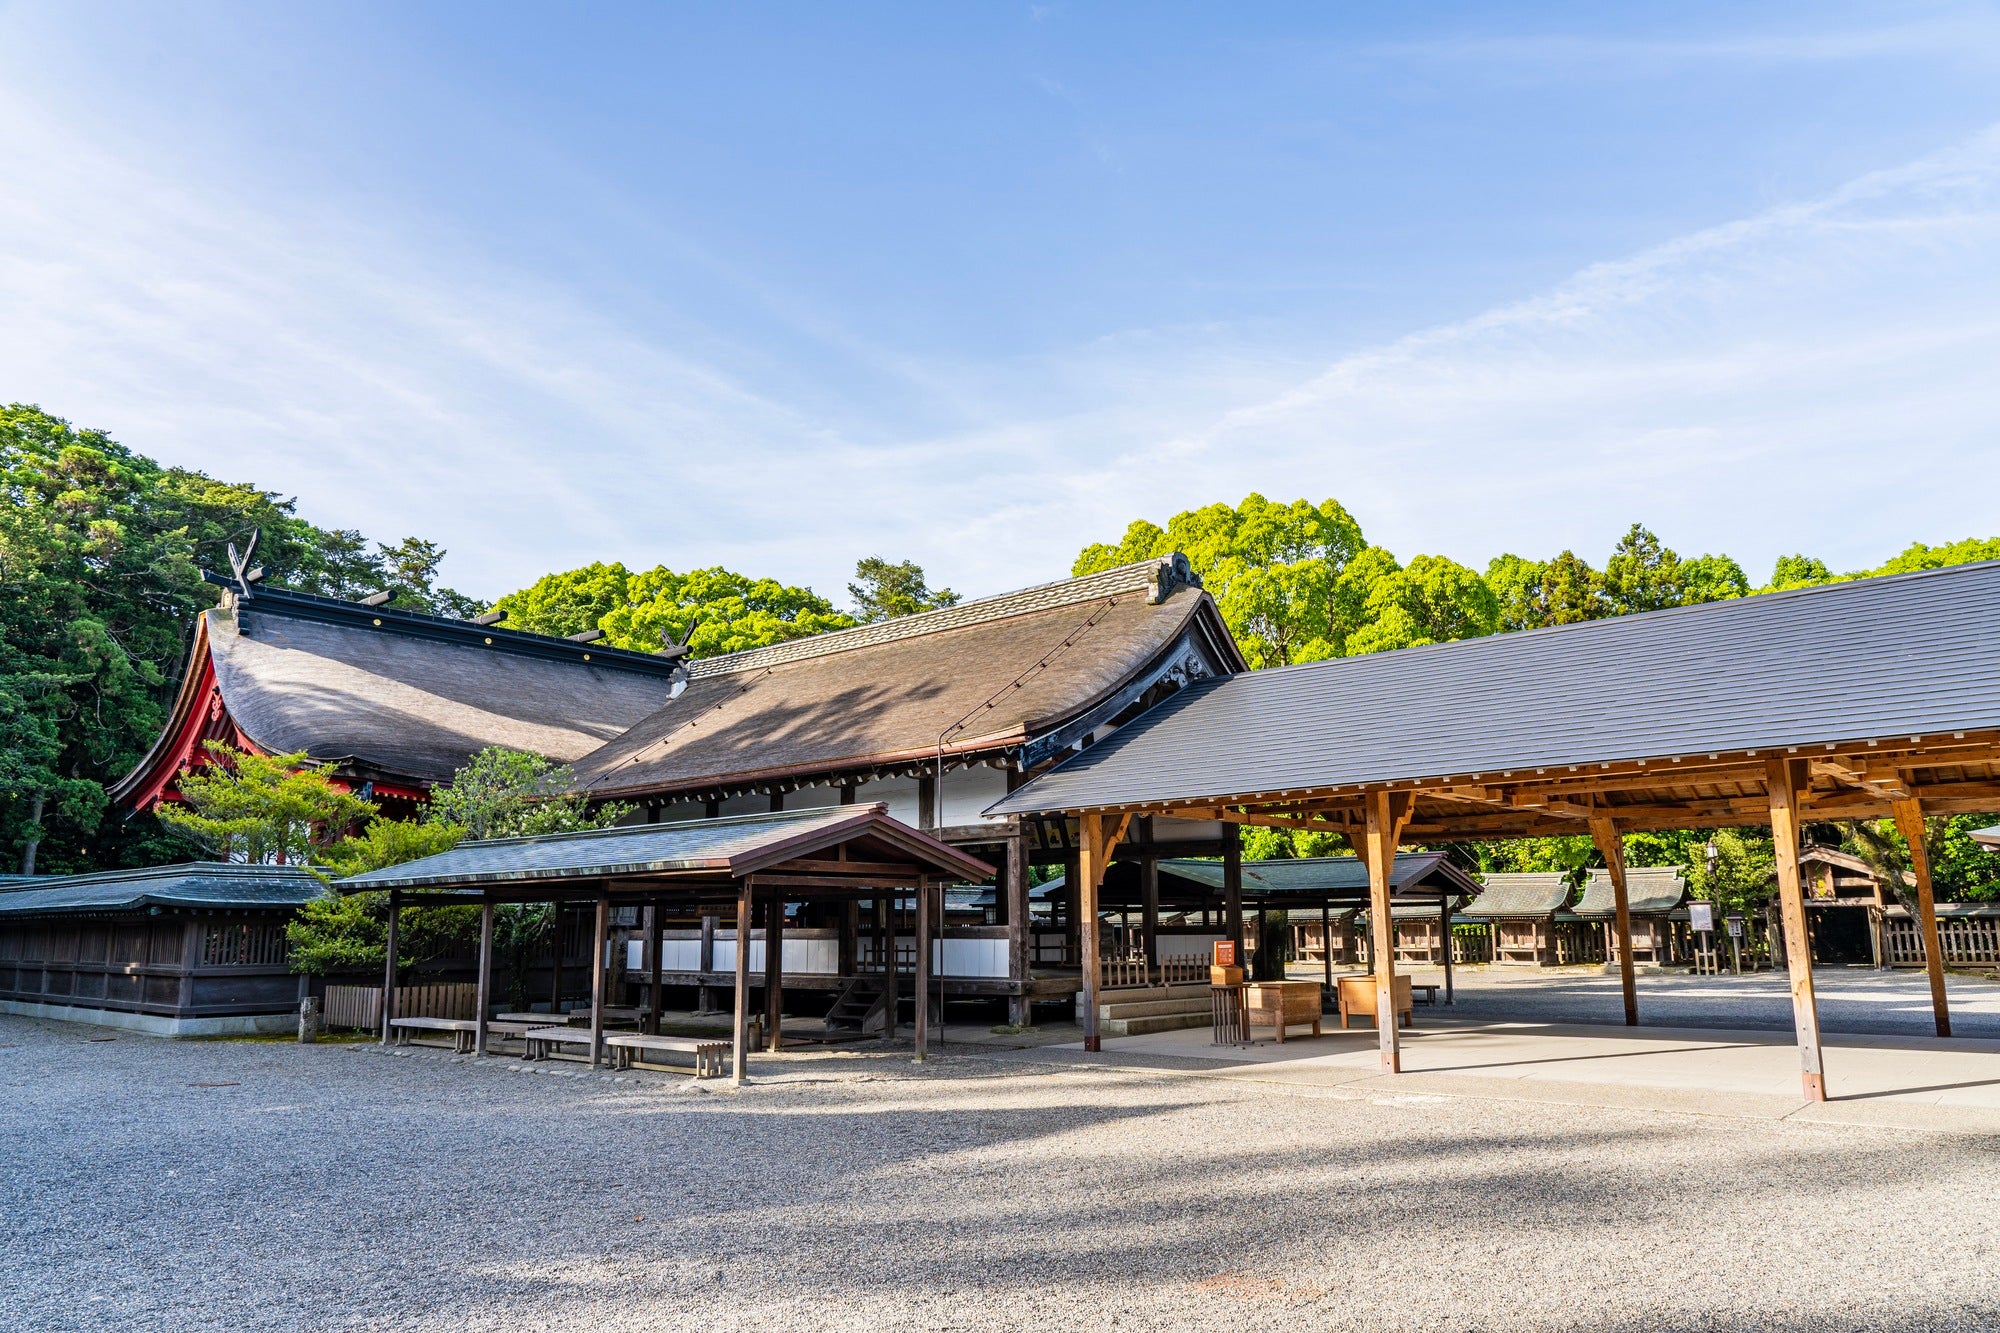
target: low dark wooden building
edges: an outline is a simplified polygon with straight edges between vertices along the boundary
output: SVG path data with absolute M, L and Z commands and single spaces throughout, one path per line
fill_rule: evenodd
M 119 1027 L 165 1036 L 221 1035 L 286 1030 L 293 1024 L 306 981 L 290 971 L 284 926 L 298 907 L 324 890 L 316 876 L 297 867 L 192 863 L 85 875 L 18 878 L 0 884 L 0 1012 Z
M 1633 963 L 1654 966 L 1664 966 L 1686 961 L 1688 954 L 1688 888 L 1678 866 L 1630 867 L 1627 872 Z M 1592 870 L 1574 910 L 1576 915 L 1602 932 L 1605 959 L 1610 966 L 1619 963 L 1619 950 L 1615 927 L 1616 907 L 1614 886 L 1607 870 Z
M 1601 934 L 1568 909 L 1574 890 L 1567 875 L 1560 872 L 1499 872 L 1482 875 L 1480 895 L 1460 913 L 1465 920 L 1489 927 L 1491 959 L 1495 964 L 1545 966 L 1604 961 Z

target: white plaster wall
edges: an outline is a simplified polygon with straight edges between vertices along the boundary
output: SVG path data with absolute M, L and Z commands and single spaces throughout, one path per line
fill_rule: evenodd
M 917 780 L 913 778 L 892 778 L 870 781 L 860 785 L 856 799 L 859 803 L 881 802 L 886 804 L 891 817 L 915 827 L 919 825 L 918 793 L 919 789 Z
M 1154 838 L 1159 841 L 1202 840 L 1218 839 L 1223 836 L 1223 824 L 1219 821 L 1205 821 L 1155 817 L 1152 824 Z
M 985 766 L 947 771 L 944 780 L 944 816 L 941 822 L 947 827 L 992 822 L 983 813 L 984 809 L 1006 796 L 1007 772 Z
M 783 941 L 783 971 L 787 974 L 837 974 L 839 943 L 837 938 L 788 938 Z M 700 965 L 700 940 L 670 939 L 662 940 L 662 970 L 669 972 L 696 972 Z M 715 938 L 714 955 L 715 970 L 722 972 L 733 971 L 735 964 L 735 944 L 733 932 L 718 931 Z M 761 931 L 753 932 L 750 944 L 749 969 L 753 974 L 761 974 L 765 966 L 765 945 Z M 632 972 L 644 969 L 643 940 L 627 941 L 626 968 Z

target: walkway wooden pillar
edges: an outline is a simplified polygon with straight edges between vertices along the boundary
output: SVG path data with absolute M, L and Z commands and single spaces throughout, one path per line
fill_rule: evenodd
M 1324 985 L 1330 996 L 1334 986 L 1331 929 L 1331 910 L 1329 901 L 1323 901 L 1321 914 Z
M 1784 938 L 1801 1064 L 1803 1094 L 1808 1101 L 1827 1100 L 1812 967 L 1812 959 L 1798 858 L 1801 833 L 1799 809 L 1800 794 L 1810 780 L 1803 760 L 1767 759 L 1766 776 Z
M 1141 862 L 1142 898 L 1142 925 L 1143 949 L 1149 968 L 1156 969 L 1160 966 L 1159 939 L 1159 917 L 1160 909 L 1159 868 L 1156 858 L 1150 857 Z
M 733 998 L 732 1055 L 732 1084 L 739 1087 L 746 1082 L 746 1051 L 748 1039 L 748 1001 L 750 921 L 752 914 L 752 880 L 747 877 L 737 882 L 738 893 L 735 920 L 734 981 Z
M 1032 918 L 1030 897 L 1029 850 L 1026 836 L 1018 835 L 1008 841 L 1004 882 L 1000 890 L 1007 909 L 1008 974 L 1010 982 L 1021 991 L 1009 997 L 1009 1022 L 1017 1026 L 1025 1026 L 1031 1019 L 1031 1002 L 1026 992 L 1032 977 Z
M 399 941 L 399 918 L 401 907 L 401 894 L 394 889 L 388 892 L 388 914 L 385 944 L 385 965 L 383 991 L 380 1009 L 380 1040 L 385 1045 L 391 1040 L 391 1021 L 395 1017 L 396 963 Z
M 1241 894 L 1241 861 L 1240 830 L 1236 824 L 1225 824 L 1223 830 L 1223 879 L 1225 920 L 1224 925 L 1225 934 L 1235 945 L 1238 963 L 1243 963 L 1246 955 Z
M 591 973 L 590 1062 L 593 1067 L 601 1066 L 603 1059 L 603 1013 L 608 964 L 607 954 L 610 902 L 608 894 L 600 893 L 595 906 L 592 940 Z
M 715 972 L 715 938 L 719 918 L 714 915 L 704 915 L 701 919 L 701 935 L 699 944 L 698 971 L 704 979 Z M 697 1006 L 700 1013 L 707 1014 L 715 1012 L 712 988 L 705 981 L 698 987 Z
M 766 903 L 765 948 L 765 1035 L 767 1052 L 777 1052 L 781 1049 L 782 1027 L 783 981 L 782 973 L 784 908 L 783 889 L 774 887 Z
M 664 904 L 656 900 L 649 909 L 649 967 L 649 1007 L 647 1033 L 658 1036 L 663 1014 L 663 958 Z
M 1099 890 L 1112 854 L 1129 824 L 1129 815 L 1085 814 L 1080 818 L 1081 840 L 1079 867 L 1077 916 L 1082 989 L 1084 1048 L 1092 1053 L 1101 1049 L 1099 1030 L 1099 995 L 1101 975 L 1098 910 Z
M 1395 930 L 1390 886 L 1396 847 L 1414 806 L 1410 795 L 1376 791 L 1367 796 L 1363 859 L 1367 866 L 1370 883 L 1371 950 L 1376 993 L 1380 1066 L 1384 1073 L 1400 1073 L 1399 1014 L 1395 989 Z
M 1951 1029 L 1944 975 L 1942 946 L 1936 914 L 1924 819 L 1919 801 L 1913 797 L 1893 801 L 1892 810 L 1896 824 L 1909 846 L 1917 895 L 1918 917 L 1932 1001 L 1936 1034 L 1940 1037 L 1950 1037 Z
M 565 911 L 562 903 L 558 902 L 551 905 L 552 935 L 552 969 L 550 1009 L 552 1015 L 562 1014 L 563 988 L 563 972 Z
M 932 890 L 928 881 L 920 877 L 916 891 L 916 956 L 915 963 L 914 1062 L 921 1063 L 926 1059 L 929 1027 L 928 1018 L 932 974 L 931 943 L 933 929 Z
M 1079 888 L 1081 874 L 1079 854 L 1073 850 L 1065 861 L 1065 888 L 1062 896 L 1064 945 L 1064 952 L 1067 959 L 1079 958 L 1078 914 Z
M 1445 1001 L 1447 1005 L 1455 1004 L 1453 950 L 1454 944 L 1451 920 L 1452 910 L 1449 896 L 1440 895 L 1441 955 L 1444 973 Z
M 1629 903 L 1627 870 L 1622 839 L 1610 817 L 1593 817 L 1589 822 L 1593 839 L 1603 859 L 1613 887 L 1615 904 L 1614 943 L 1618 953 L 1625 1022 L 1626 1026 L 1637 1026 L 1639 1021 Z
M 488 1025 L 491 1009 L 493 938 L 495 907 L 490 898 L 484 898 L 481 905 L 480 934 L 476 999 L 474 1053 L 477 1058 L 487 1055 Z

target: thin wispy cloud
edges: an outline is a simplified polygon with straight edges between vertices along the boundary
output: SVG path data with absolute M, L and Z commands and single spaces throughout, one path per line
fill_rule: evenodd
M 675 235 L 603 181 L 566 184 L 598 210 L 631 209 L 646 243 L 697 267 L 728 299 L 696 309 L 658 282 L 638 314 L 563 274 L 501 259 L 468 230 L 387 201 L 271 191 L 206 159 L 181 159 L 87 125 L 20 89 L 0 95 L 0 169 L 24 188 L 0 214 L 0 397 L 32 399 L 167 460 L 298 494 L 309 517 L 391 538 L 419 532 L 451 547 L 450 580 L 489 595 L 586 559 L 729 565 L 838 591 L 857 556 L 913 557 L 961 592 L 987 592 L 1061 574 L 1084 542 L 1116 538 L 1127 522 L 1246 493 L 1338 497 L 1393 550 L 1479 561 L 1502 550 L 1602 554 L 1628 522 L 1643 518 L 1683 551 L 1730 550 L 1761 576 L 1777 553 L 1805 548 L 1841 566 L 1876 562 L 1902 541 L 1992 532 L 1984 485 L 2000 435 L 2000 132 L 1988 131 L 1898 166 L 1625 255 L 1611 254 L 1544 288 L 1365 346 L 1319 330 L 1308 317 L 1248 319 L 1227 306 L 1178 323 L 1102 319 L 1088 336 L 993 352 L 901 335 L 714 242 Z M 1193 272 L 1203 291 L 1230 287 L 1232 272 Z

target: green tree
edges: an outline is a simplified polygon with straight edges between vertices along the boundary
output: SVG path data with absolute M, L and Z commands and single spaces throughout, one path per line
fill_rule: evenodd
M 846 586 L 856 610 L 856 618 L 862 623 L 871 623 L 956 605 L 962 598 L 950 589 L 933 590 L 928 587 L 923 568 L 908 560 L 893 564 L 881 557 L 871 556 L 857 562 L 855 570 L 856 581 Z
M 565 792 L 574 778 L 570 769 L 538 755 L 495 746 L 484 749 L 456 771 L 451 782 L 433 789 L 425 813 L 425 823 L 450 827 L 468 838 L 485 839 L 608 828 L 630 813 L 630 806 L 608 803 L 592 810 L 584 797 Z
M 206 745 L 208 761 L 183 773 L 177 783 L 182 801 L 162 803 L 157 814 L 162 822 L 191 836 L 226 860 L 253 863 L 305 864 L 342 837 L 348 830 L 376 813 L 377 806 L 338 788 L 326 772 L 306 766 L 305 752 L 271 756 L 243 752 L 213 740 Z
M 1754 915 L 1762 910 L 1776 888 L 1775 844 L 1767 827 L 1717 828 L 1690 849 L 1691 854 L 1681 868 L 1695 897 L 1715 903 L 1726 912 Z M 1706 852 L 1711 844 L 1716 851 L 1712 859 Z
M 1800 554 L 1780 556 L 1775 563 L 1771 579 L 1759 592 L 1783 591 L 1799 587 L 1818 586 L 1841 581 L 1841 576 L 1835 575 L 1823 561 Z
M 219 481 L 202 473 L 162 467 L 99 431 L 79 428 L 34 406 L 0 406 L 0 840 L 31 870 L 75 871 L 186 855 L 187 843 L 149 815 L 107 822 L 103 789 L 146 753 L 162 725 L 198 616 L 218 595 L 201 577 L 201 568 L 225 569 L 228 543 L 244 546 L 257 533 L 256 559 L 270 583 L 333 596 L 353 596 L 383 585 L 383 561 L 355 531 L 320 529 L 296 516 L 292 502 L 247 484 Z
M 610 646 L 655 652 L 672 643 L 688 642 L 693 657 L 715 656 L 849 627 L 858 623 L 809 589 L 746 576 L 718 567 L 679 573 L 660 567 L 634 575 L 618 563 L 601 563 L 546 576 L 527 588 L 501 597 L 495 605 L 508 613 L 508 626 L 537 633 L 568 635 L 599 628 Z
M 1634 523 L 1618 544 L 1606 564 L 1602 579 L 1604 594 L 1614 614 L 1632 614 L 1748 595 L 1748 583 L 1739 565 L 1725 556 L 1705 556 L 1686 562 L 1641 524 Z
M 1348 656 L 1481 636 L 1495 632 L 1501 612 L 1497 597 L 1478 573 L 1440 556 L 1418 556 L 1407 566 L 1385 574 L 1371 585 L 1364 603 L 1365 623 L 1346 636 L 1344 648 Z

